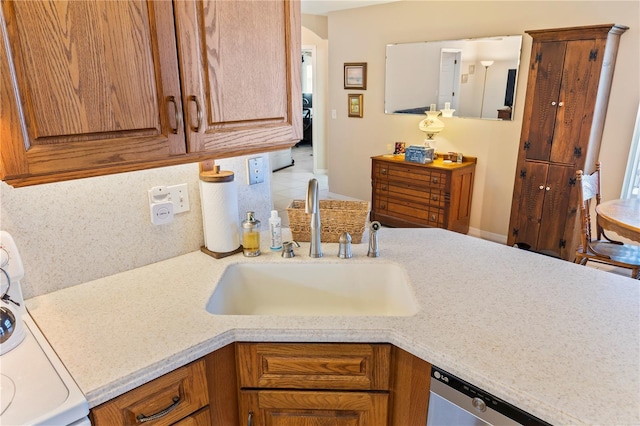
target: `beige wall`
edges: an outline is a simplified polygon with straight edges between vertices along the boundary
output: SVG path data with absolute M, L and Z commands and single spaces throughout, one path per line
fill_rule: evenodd
M 393 142 L 421 143 L 424 136 L 418 129 L 419 116 L 384 115 L 385 45 L 391 43 L 454 39 L 485 36 L 523 34 L 523 46 L 513 122 L 504 122 L 454 118 L 443 119 L 447 128 L 437 136 L 439 151 L 461 151 L 465 154 L 479 157 L 474 190 L 470 233 L 498 241 L 506 241 L 527 78 L 531 41 L 525 30 L 613 23 L 626 25 L 631 28 L 622 35 L 613 83 L 600 158 L 605 168 L 603 187 L 606 199 L 619 197 L 640 95 L 640 2 L 578 1 L 499 1 L 493 2 L 471 1 L 402 1 L 395 3 L 329 13 L 329 96 L 327 122 L 330 191 L 363 199 L 370 199 L 370 157 L 385 153 L 387 144 Z M 364 118 L 347 118 L 347 94 L 359 92 L 343 89 L 343 62 L 368 62 L 368 82 L 364 97 Z M 331 110 L 336 110 L 337 118 L 331 119 Z
M 184 165 L 20 188 L 12 188 L 4 182 L 0 182 L 0 229 L 8 231 L 15 239 L 25 267 L 25 277 L 22 281 L 23 295 L 28 298 L 124 271 L 197 250 L 204 244 L 199 187 L 199 170 L 197 164 Z M 248 186 L 245 156 L 217 161 L 223 170 L 234 170 L 238 191 L 240 220 L 247 210 L 255 210 L 258 218 L 266 225 L 272 205 L 269 172 L 264 183 Z M 147 191 L 154 186 L 182 184 L 187 182 L 190 201 L 190 211 L 177 214 L 172 223 L 158 226 L 151 224 Z M 268 154 L 262 154 L 268 167 Z M 182 283 L 175 283 L 178 289 Z

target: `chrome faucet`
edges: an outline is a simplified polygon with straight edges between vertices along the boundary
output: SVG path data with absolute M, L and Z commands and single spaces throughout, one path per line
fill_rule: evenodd
M 318 258 L 323 256 L 321 244 L 321 225 L 319 201 L 319 195 L 318 182 L 315 178 L 309 179 L 306 197 L 305 212 L 311 215 L 310 228 L 311 235 L 310 240 L 310 247 L 309 256 L 313 258 Z

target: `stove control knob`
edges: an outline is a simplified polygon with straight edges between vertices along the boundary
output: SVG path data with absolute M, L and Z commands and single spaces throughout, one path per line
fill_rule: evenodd
M 480 412 L 485 412 L 487 408 L 486 405 L 486 403 L 481 398 L 477 397 L 475 398 L 473 398 L 472 403 L 473 407 Z

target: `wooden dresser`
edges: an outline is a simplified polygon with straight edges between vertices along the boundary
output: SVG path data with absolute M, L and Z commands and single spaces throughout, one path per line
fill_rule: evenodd
M 441 157 L 428 164 L 405 162 L 403 156 L 372 156 L 372 187 L 371 220 L 376 220 L 384 225 L 396 227 L 439 227 L 462 233 L 468 233 L 475 170 L 477 158 L 465 156 L 462 163 L 445 163 Z

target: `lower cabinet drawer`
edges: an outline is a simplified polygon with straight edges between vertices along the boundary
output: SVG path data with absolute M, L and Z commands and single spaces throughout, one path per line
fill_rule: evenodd
M 91 418 L 93 426 L 135 425 L 146 424 L 156 426 L 170 425 L 186 417 L 207 405 L 209 401 L 205 364 L 204 360 L 199 360 L 180 368 L 126 393 L 91 410 Z
M 238 373 L 241 388 L 310 389 L 389 390 L 390 344 L 329 344 L 279 343 L 275 344 L 265 343 L 239 343 L 237 347 Z

